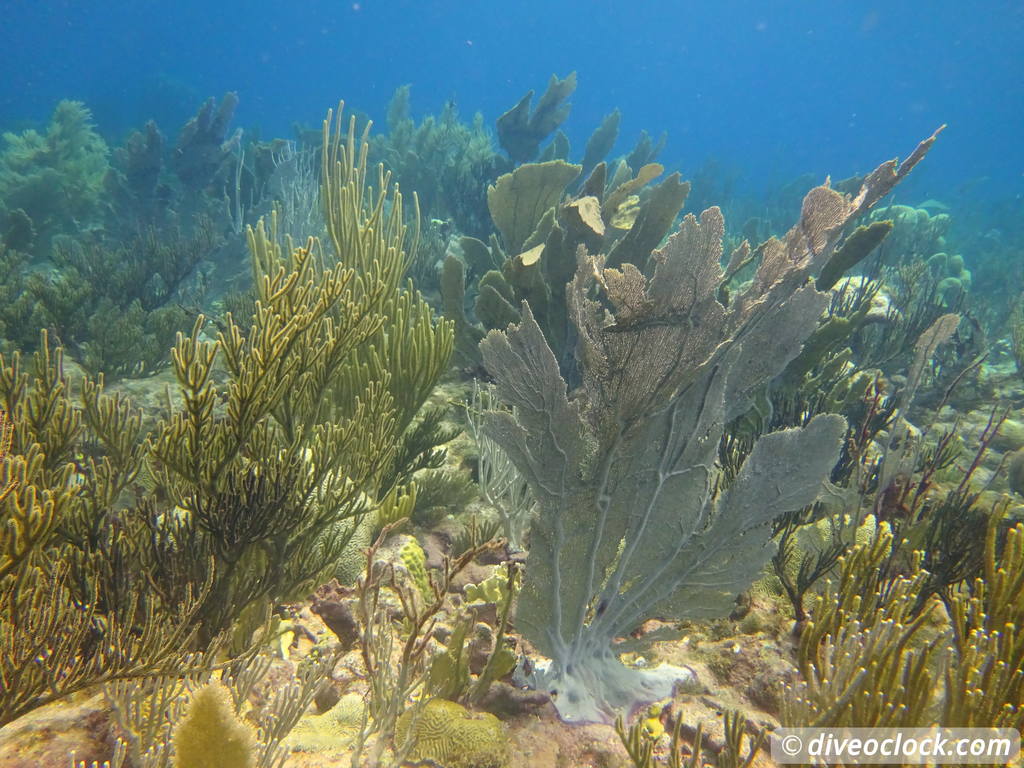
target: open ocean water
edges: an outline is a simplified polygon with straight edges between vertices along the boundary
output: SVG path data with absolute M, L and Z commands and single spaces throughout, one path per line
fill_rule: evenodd
M 530 88 L 542 90 L 548 76 L 578 71 L 579 83 L 566 133 L 581 144 L 605 112 L 621 108 L 623 146 L 642 129 L 670 136 L 663 159 L 687 172 L 715 157 L 756 189 L 806 173 L 844 177 L 909 147 L 944 122 L 951 127 L 914 184 L 928 184 L 928 196 L 947 199 L 968 188 L 974 196 L 1019 196 L 1024 185 L 1024 4 L 1017 0 L 904 0 L 884 3 L 847 0 L 636 0 L 508 0 L 314 0 L 234 2 L 127 0 L 4 0 L 0 20 L 0 128 L 11 130 L 44 119 L 62 97 L 86 102 L 103 134 L 114 139 L 152 118 L 161 126 L 179 126 L 205 97 L 235 90 L 241 98 L 236 122 L 269 136 L 289 136 L 293 122 L 317 124 L 325 108 L 341 98 L 381 123 L 394 88 L 411 83 L 414 112 L 435 113 L 446 100 L 454 99 L 465 117 L 481 110 L 489 124 Z

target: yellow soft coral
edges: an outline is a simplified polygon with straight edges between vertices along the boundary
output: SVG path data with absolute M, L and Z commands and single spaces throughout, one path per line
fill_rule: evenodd
M 173 739 L 175 768 L 253 768 L 255 763 L 256 738 L 252 728 L 240 720 L 235 712 L 228 689 L 219 683 L 212 682 L 197 691 L 189 705 L 185 717 L 174 729 Z

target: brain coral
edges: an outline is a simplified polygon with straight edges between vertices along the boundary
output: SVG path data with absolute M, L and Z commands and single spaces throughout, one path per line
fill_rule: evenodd
M 506 768 L 508 756 L 508 742 L 502 725 L 496 717 L 487 713 L 475 713 L 454 702 L 441 699 L 432 699 L 425 704 L 412 726 L 411 738 L 414 743 L 405 763 L 416 765 L 418 761 L 447 768 Z M 407 710 L 398 720 L 396 728 L 396 743 L 402 744 L 406 741 L 414 710 Z

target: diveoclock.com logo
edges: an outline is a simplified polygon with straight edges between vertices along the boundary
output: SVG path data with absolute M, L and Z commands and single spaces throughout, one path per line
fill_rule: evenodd
M 1020 752 L 1021 734 L 1013 729 L 961 728 L 851 728 L 829 729 L 807 728 L 779 728 L 771 737 L 772 759 L 781 764 L 889 764 L 897 761 L 902 764 L 988 764 L 1001 765 L 1016 759 Z

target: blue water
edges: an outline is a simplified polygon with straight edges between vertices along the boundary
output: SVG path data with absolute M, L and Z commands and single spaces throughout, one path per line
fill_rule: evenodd
M 92 108 L 102 134 L 115 141 L 152 116 L 170 137 L 205 97 L 236 89 L 242 99 L 234 124 L 270 136 L 291 136 L 293 122 L 317 125 L 327 107 L 341 98 L 383 123 L 387 101 L 396 86 L 411 82 L 416 113 L 436 112 L 451 97 L 466 117 L 481 110 L 490 124 L 529 88 L 543 89 L 549 75 L 578 71 L 579 84 L 567 129 L 577 158 L 587 135 L 607 110 L 622 109 L 622 149 L 643 129 L 670 134 L 664 159 L 687 173 L 713 157 L 739 173 L 750 188 L 783 182 L 805 171 L 842 178 L 910 149 L 942 122 L 951 126 L 913 182 L 920 196 L 949 197 L 967 185 L 972 195 L 1006 199 L 1024 191 L 1024 3 L 1020 0 L 847 2 L 842 0 L 580 1 L 506 0 L 325 0 L 201 2 L 197 0 L 3 0 L 0 25 L 0 129 L 17 129 L 45 120 L 59 98 L 81 99 Z

